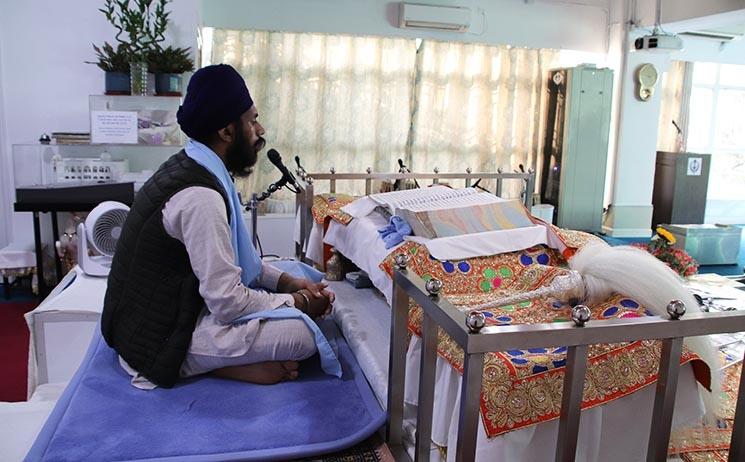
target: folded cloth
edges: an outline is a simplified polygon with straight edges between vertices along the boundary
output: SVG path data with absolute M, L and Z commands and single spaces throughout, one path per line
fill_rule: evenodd
M 400 217 L 395 215 L 390 218 L 389 224 L 377 231 L 385 244 L 386 249 L 389 249 L 404 241 L 404 236 L 412 234 L 412 229 L 406 221 Z

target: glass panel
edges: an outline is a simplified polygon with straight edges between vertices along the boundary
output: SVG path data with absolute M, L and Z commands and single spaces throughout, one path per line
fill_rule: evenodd
M 693 88 L 691 94 L 687 149 L 691 151 L 706 151 L 709 147 L 709 141 L 710 127 L 712 120 L 713 90 L 702 88 Z
M 745 173 L 745 153 L 714 153 L 712 158 L 706 206 L 705 223 L 742 224 L 745 220 Z
M 743 107 L 745 107 L 745 90 L 720 90 L 718 98 L 715 131 L 714 146 L 718 149 L 740 149 L 745 153 L 745 119 L 742 115 Z
M 742 200 L 745 196 L 745 153 L 714 153 L 712 157 L 707 198 L 707 200 Z
M 721 66 L 720 77 L 720 85 L 745 87 L 745 65 L 738 65 L 724 64 Z
M 694 64 L 693 77 L 693 84 L 714 85 L 716 82 L 718 63 L 700 63 L 698 62 Z

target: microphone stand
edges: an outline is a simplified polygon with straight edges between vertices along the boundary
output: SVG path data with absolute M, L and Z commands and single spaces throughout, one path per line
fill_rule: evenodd
M 258 222 L 258 208 L 259 202 L 263 201 L 270 197 L 275 192 L 282 188 L 287 183 L 288 179 L 283 176 L 280 180 L 270 185 L 267 190 L 260 194 L 252 193 L 251 198 L 245 209 L 251 213 L 251 235 L 252 243 L 256 249 L 258 247 L 258 236 L 257 232 Z

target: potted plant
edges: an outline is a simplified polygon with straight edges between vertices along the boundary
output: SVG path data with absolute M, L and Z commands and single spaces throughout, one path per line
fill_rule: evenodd
M 124 44 L 120 43 L 116 49 L 108 42 L 104 42 L 103 46 L 99 47 L 94 44 L 93 47 L 96 53 L 97 61 L 87 63 L 96 65 L 105 72 L 105 94 L 110 95 L 130 95 L 130 55 L 128 47 Z
M 165 8 L 169 0 L 105 0 L 103 8 L 99 9 L 113 26 L 117 30 L 115 39 L 129 50 L 131 85 L 132 94 L 142 95 L 146 94 L 147 84 L 147 57 L 150 52 L 160 47 L 159 43 L 165 40 L 165 33 L 170 13 Z M 121 37 L 126 33 L 127 41 Z
M 155 91 L 157 95 L 176 96 L 182 96 L 183 80 L 181 75 L 185 72 L 190 72 L 194 70 L 194 64 L 190 56 L 190 48 L 176 48 L 169 46 L 166 48 L 158 48 L 150 52 L 148 56 L 148 65 L 151 72 L 155 73 Z

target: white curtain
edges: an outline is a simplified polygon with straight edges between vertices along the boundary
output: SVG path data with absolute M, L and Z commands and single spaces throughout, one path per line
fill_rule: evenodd
M 559 51 L 445 42 L 424 41 L 419 50 L 419 61 L 410 147 L 412 171 L 431 171 L 436 167 L 443 172 L 463 172 L 468 166 L 474 171 L 493 172 L 500 167 L 509 172 L 520 166 L 538 168 L 542 150 L 547 94 L 546 88 L 549 68 L 558 67 Z M 514 197 L 520 190 L 520 185 L 510 180 L 504 184 L 506 193 Z
M 672 61 L 669 70 L 663 74 L 662 82 L 657 91 L 661 91 L 661 107 L 659 121 L 657 149 L 661 151 L 680 152 L 683 148 L 683 142 L 685 138 L 684 132 L 687 128 L 687 120 L 683 120 L 687 117 L 687 101 L 690 97 L 690 79 L 686 76 L 691 72 L 689 63 L 682 61 Z M 677 132 L 679 127 L 681 133 Z M 672 122 L 674 121 L 678 128 Z
M 296 154 L 308 171 L 327 171 L 334 166 L 338 172 L 364 172 L 368 166 L 379 172 L 392 172 L 397 168 L 396 159 L 403 157 L 410 123 L 410 110 L 416 52 L 416 40 L 408 39 L 277 32 L 221 30 L 213 31 L 212 50 L 209 62 L 231 64 L 244 76 L 259 113 L 259 120 L 266 129 L 267 148 L 276 148 L 282 155 L 284 162 L 294 170 Z M 278 173 L 263 155 L 248 182 L 238 182 L 244 195 L 249 191 L 261 191 L 278 178 Z M 357 193 L 364 192 L 364 183 L 352 188 L 350 182 L 338 182 L 338 190 Z M 323 190 L 328 182 L 321 182 L 318 189 Z
M 214 29 L 209 63 L 228 63 L 237 68 L 245 78 L 257 106 L 261 123 L 265 126 L 268 145 L 281 152 L 286 163 L 292 163 L 297 154 L 308 171 L 326 171 L 333 166 L 340 172 L 364 172 L 368 166 L 379 172 L 398 171 L 397 159 L 403 158 L 412 171 L 430 172 L 436 167 L 442 172 L 464 172 L 468 166 L 474 171 L 494 172 L 499 167 L 511 172 L 520 165 L 540 169 L 545 114 L 547 70 L 559 65 L 559 51 L 434 41 L 424 40 L 417 49 L 415 40 L 408 39 Z M 263 156 L 250 180 L 239 185 L 241 191 L 261 191 L 277 178 L 277 173 Z M 505 182 L 505 194 L 516 198 L 522 188 L 519 182 Z M 363 185 L 352 188 L 340 181 L 337 186 L 339 191 L 361 193 Z

